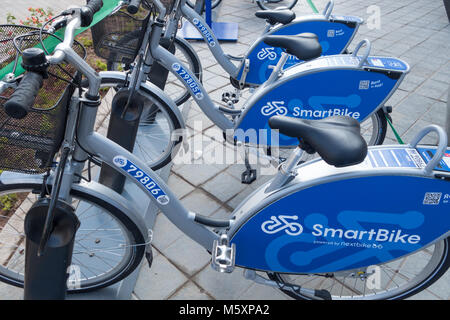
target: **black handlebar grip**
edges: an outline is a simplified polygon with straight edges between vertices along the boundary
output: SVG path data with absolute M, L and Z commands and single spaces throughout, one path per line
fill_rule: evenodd
M 140 6 L 141 0 L 130 0 L 130 2 L 127 8 L 128 13 L 132 14 L 136 14 L 138 11 Z
M 101 9 L 103 5 L 103 1 L 101 0 L 88 0 L 88 4 L 80 8 L 81 22 L 81 27 L 88 27 L 92 23 L 94 15 L 97 12 Z
M 93 14 L 97 13 L 103 6 L 103 1 L 101 0 L 90 0 L 86 6 L 90 8 L 92 10 Z
M 9 116 L 16 119 L 20 119 L 24 118 L 32 107 L 39 91 L 43 84 L 43 75 L 39 73 L 31 72 L 27 72 L 24 76 L 15 91 L 4 105 L 5 111 Z

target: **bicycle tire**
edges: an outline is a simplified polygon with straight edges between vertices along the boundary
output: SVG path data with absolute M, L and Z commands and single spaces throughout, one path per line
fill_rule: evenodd
M 434 267 L 429 270 L 425 276 L 417 280 L 413 286 L 395 294 L 395 290 L 391 296 L 380 294 L 380 297 L 376 297 L 376 294 L 372 296 L 355 296 L 354 299 L 380 300 L 402 300 L 413 296 L 429 287 L 438 280 L 446 273 L 450 266 L 450 256 L 449 252 L 450 242 L 450 237 L 439 241 L 435 246 L 440 246 L 442 254 L 435 259 L 436 263 Z M 295 293 L 290 290 L 280 288 L 281 291 L 292 298 L 299 300 L 312 300 L 316 298 L 314 297 L 303 295 L 299 293 Z M 271 280 L 279 282 L 282 286 L 284 275 L 277 273 L 266 273 Z M 426 248 L 421 251 L 422 252 L 429 248 Z M 401 258 L 394 261 L 400 260 L 405 258 Z
M 155 171 L 164 167 L 172 161 L 172 157 L 176 154 L 176 150 L 180 145 L 182 140 L 181 136 L 178 140 L 171 139 L 172 132 L 182 129 L 182 125 L 169 105 L 168 105 L 155 93 L 146 89 L 145 87 L 141 86 L 139 91 L 142 96 L 150 101 L 155 101 L 159 104 L 158 109 L 155 109 L 154 113 L 161 112 L 166 116 L 168 126 L 170 131 L 167 132 L 168 146 L 161 145 L 161 141 L 156 141 L 159 145 L 160 148 L 165 147 L 163 152 L 157 154 L 158 159 L 150 159 L 144 156 L 148 154 L 148 148 L 142 148 L 143 150 L 140 157 L 151 169 Z M 110 78 L 102 78 L 102 87 L 123 87 L 125 79 Z M 135 146 L 135 151 L 139 146 L 139 141 L 144 138 L 142 133 L 145 132 L 142 119 L 138 131 Z M 157 136 L 148 135 L 150 139 L 162 140 Z M 148 139 L 144 142 L 148 144 Z
M 291 9 L 297 4 L 298 0 L 285 1 L 283 0 L 257 0 L 256 2 L 259 7 L 263 10 L 272 10 L 278 7 L 285 7 L 289 9 Z M 269 5 L 266 3 L 273 3 L 273 5 Z M 288 4 L 284 4 L 287 2 L 288 2 Z M 278 4 L 281 2 L 281 5 Z
M 185 66 L 189 68 L 202 83 L 202 68 L 200 60 L 197 54 L 190 44 L 185 40 L 175 36 L 174 42 L 175 48 L 176 49 L 175 54 L 178 52 L 182 52 L 184 56 L 182 60 L 185 59 Z M 175 87 L 172 91 L 177 91 L 179 92 L 175 98 L 170 91 L 170 88 L 166 86 L 164 90 L 174 101 L 178 107 L 182 105 L 190 98 L 190 93 L 178 79 L 177 80 L 174 75 L 172 79 L 168 79 L 168 83 Z M 122 38 L 119 44 L 122 46 L 130 46 L 126 44 L 137 40 L 138 42 L 141 35 L 141 31 L 133 31 Z M 122 71 L 119 63 L 115 61 L 120 60 L 112 53 L 110 58 L 107 62 L 107 69 L 111 71 Z M 130 66 L 125 66 L 126 70 Z M 169 71 L 169 77 L 171 77 L 171 73 Z
M 87 292 L 107 287 L 125 278 L 135 270 L 140 264 L 145 252 L 145 239 L 138 227 L 127 215 L 127 214 L 107 201 L 88 193 L 89 189 L 72 189 L 70 194 L 80 202 L 84 201 L 90 204 L 96 208 L 101 208 L 108 214 L 110 219 L 123 227 L 126 232 L 127 241 L 129 253 L 125 259 L 121 261 L 117 271 L 113 272 L 106 276 L 102 275 L 98 277 L 89 277 L 83 274 L 87 271 L 84 264 L 80 264 L 81 274 L 86 280 L 81 280 L 78 287 L 68 289 L 68 293 L 76 293 Z M 23 183 L 5 184 L 0 182 L 0 194 L 4 195 L 9 194 L 17 194 L 21 193 L 28 194 L 34 190 L 41 190 L 42 184 Z M 23 273 L 16 271 L 6 270 L 3 260 L 0 266 L 0 281 L 19 287 L 24 287 Z M 90 214 L 86 219 L 81 216 L 86 210 L 80 214 L 78 213 L 81 223 L 76 236 L 75 241 L 74 256 L 81 253 L 76 251 L 80 248 L 84 249 L 86 242 L 86 234 L 82 233 L 83 229 L 83 221 L 93 218 Z M 15 255 L 19 257 L 22 255 L 24 259 L 25 245 L 25 236 L 21 234 L 23 247 L 18 243 Z M 115 236 L 110 234 L 111 230 L 107 230 L 109 236 L 104 239 L 107 244 L 109 238 Z M 97 254 L 97 259 L 100 255 L 98 250 L 91 249 L 91 253 Z M 73 258 L 72 265 L 80 263 L 78 259 Z M 94 232 L 89 228 L 87 231 L 88 237 Z M 2 225 L 0 235 L 5 232 Z M 108 247 L 104 250 L 114 250 Z M 79 242 L 83 242 L 83 244 L 78 246 Z M 8 222 L 14 215 L 9 217 Z M 24 202 L 30 200 L 25 198 Z M 9 240 L 11 236 L 7 233 Z M 109 259 L 108 265 L 112 263 Z M 21 209 L 16 208 L 16 212 Z M 90 255 L 88 256 L 91 258 L 95 257 Z M 10 260 L 6 263 L 10 264 Z
M 220 4 L 222 0 L 213 0 L 211 6 L 212 9 L 215 9 L 219 4 L 220 6 Z M 195 8 L 195 3 L 191 3 L 193 2 L 191 0 L 187 0 L 186 2 L 188 6 L 192 7 L 190 8 Z

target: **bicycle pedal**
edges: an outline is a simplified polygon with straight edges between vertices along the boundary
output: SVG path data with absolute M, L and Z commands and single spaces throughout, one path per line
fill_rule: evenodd
M 229 245 L 229 240 L 226 234 L 222 234 L 219 240 L 215 240 L 213 244 L 212 256 L 211 265 L 214 270 L 223 273 L 230 273 L 234 271 L 235 265 L 235 244 Z
M 249 169 L 245 171 L 244 171 L 241 176 L 241 183 L 246 184 L 250 184 L 254 182 L 257 178 L 257 170 L 255 169 Z
M 233 92 L 226 92 L 222 94 L 222 102 L 223 102 L 229 105 L 233 105 L 239 102 L 239 96 L 237 93 Z

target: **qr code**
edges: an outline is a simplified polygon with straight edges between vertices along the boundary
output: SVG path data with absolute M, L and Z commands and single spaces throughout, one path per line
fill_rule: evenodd
M 425 196 L 423 204 L 426 205 L 437 205 L 440 203 L 442 195 L 442 193 L 426 193 Z
M 359 89 L 360 90 L 368 90 L 370 86 L 370 81 L 368 80 L 362 80 L 361 82 L 360 80 Z

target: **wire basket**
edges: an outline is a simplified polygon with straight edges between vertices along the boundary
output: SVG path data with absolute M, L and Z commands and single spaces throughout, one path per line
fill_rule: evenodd
M 74 79 L 79 79 L 76 70 L 71 66 L 66 64 L 50 65 L 48 71 L 50 76 L 45 81 L 36 98 L 35 103 L 26 117 L 22 119 L 15 119 L 8 116 L 4 111 L 4 105 L 15 89 L 9 88 L 0 94 L 0 170 L 5 170 L 33 174 L 38 174 L 46 171 L 52 166 L 54 157 L 60 147 L 64 135 L 68 103 L 75 87 L 73 83 Z M 20 36 L 16 42 L 21 50 L 39 45 L 39 36 L 38 29 L 32 27 L 16 25 L 0 25 L 0 69 L 16 61 L 16 50 L 13 43 L 14 37 Z M 73 48 L 84 59 L 86 54 L 84 47 L 76 41 Z M 52 35 L 43 32 L 43 41 Z
M 91 28 L 92 35 L 95 53 L 100 57 L 106 59 L 109 64 L 114 62 L 128 64 L 134 61 L 139 50 L 148 20 L 150 16 L 150 11 L 142 7 L 137 14 L 133 15 L 128 14 L 125 7 L 102 20 Z

